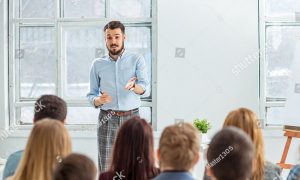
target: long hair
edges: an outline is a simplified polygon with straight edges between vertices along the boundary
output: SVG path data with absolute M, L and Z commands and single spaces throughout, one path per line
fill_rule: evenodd
M 135 117 L 131 119 L 123 123 L 123 124 L 119 130 L 114 144 L 112 156 L 112 160 L 109 172 L 111 173 L 113 177 L 120 173 L 125 177 L 121 179 L 134 180 L 143 180 L 150 179 L 154 177 L 158 174 L 158 170 L 155 166 L 154 149 L 154 143 L 152 129 L 151 127 L 145 120 L 138 117 Z
M 264 151 L 264 144 L 263 139 L 262 132 L 258 124 L 258 118 L 256 114 L 252 111 L 246 108 L 240 108 L 230 112 L 227 116 L 223 125 L 223 127 L 232 126 L 233 126 L 237 127 L 241 129 L 249 135 L 255 147 L 256 152 L 255 159 L 255 165 L 253 174 L 251 179 L 254 180 L 259 180 L 264 179 L 265 162 Z
M 52 176 L 54 169 L 61 159 L 71 153 L 71 140 L 67 130 L 62 123 L 56 120 L 50 119 L 47 119 L 36 122 L 32 130 L 27 143 L 23 156 L 14 176 L 11 178 L 14 180 L 52 180 Z

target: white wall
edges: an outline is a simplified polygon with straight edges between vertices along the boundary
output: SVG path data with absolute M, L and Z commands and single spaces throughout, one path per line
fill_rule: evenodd
M 239 63 L 243 62 L 245 57 L 258 53 L 258 1 L 244 0 L 239 1 L 233 0 L 187 0 L 183 1 L 157 0 L 158 16 L 158 67 L 157 90 L 158 96 L 157 103 L 158 131 L 162 130 L 166 126 L 174 123 L 174 118 L 181 118 L 191 122 L 195 117 L 206 118 L 212 122 L 213 128 L 208 135 L 211 135 L 220 128 L 227 113 L 231 110 L 241 106 L 250 108 L 258 112 L 259 108 L 259 80 L 258 73 L 259 69 L 258 60 L 253 62 L 236 76 L 232 73 L 232 69 Z M 266 155 L 269 160 L 276 162 L 280 159 L 285 140 L 282 136 L 282 131 L 275 131 L 267 130 L 266 135 Z M 74 150 L 87 154 L 96 160 L 97 154 L 95 131 L 83 139 L 80 132 L 72 132 Z M 19 137 L 15 131 L 10 138 L 0 142 L 0 157 L 6 157 L 12 152 L 24 148 L 27 138 Z M 3 92 L 5 83 L 0 84 L 0 112 L 6 112 L 6 107 Z M 175 58 L 175 47 L 185 48 L 185 58 Z M 289 160 L 294 162 L 296 158 L 297 143 L 293 143 L 291 149 Z M 0 54 L 8 47 L 3 47 L 3 32 L 0 28 Z M 3 27 L 3 19 L 0 14 L 0 27 Z M 2 68 L 0 75 L 1 81 L 4 80 Z M 1 58 L 1 68 L 3 63 Z

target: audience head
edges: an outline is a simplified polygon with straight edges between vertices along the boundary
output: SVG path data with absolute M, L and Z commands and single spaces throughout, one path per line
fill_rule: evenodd
M 159 171 L 155 167 L 154 144 L 152 128 L 145 120 L 138 117 L 133 117 L 133 118 L 124 122 L 118 131 L 118 133 L 114 143 L 110 171 L 115 177 L 116 173 L 122 173 L 127 179 L 134 180 L 143 180 L 150 179 L 157 175 Z
M 110 22 L 104 26 L 104 30 L 106 46 L 109 52 L 109 54 L 114 56 L 119 55 L 123 52 L 125 39 L 126 39 L 125 30 L 125 28 L 123 24 L 119 21 L 112 21 Z
M 177 170 L 190 171 L 193 167 L 199 160 L 200 158 L 199 154 L 200 150 L 200 144 L 199 131 L 194 127 L 190 124 L 186 123 L 182 123 L 166 127 L 162 133 L 159 144 L 158 155 L 161 170 Z
M 254 180 L 259 180 L 264 178 L 264 169 L 265 165 L 264 152 L 264 146 L 262 132 L 260 126 L 259 128 L 259 123 L 257 115 L 252 111 L 246 108 L 241 108 L 234 110 L 229 113 L 226 118 L 223 126 L 225 127 L 232 126 L 239 128 L 249 135 L 255 147 L 256 152 L 255 157 L 256 161 L 255 162 L 254 170 L 252 178 Z
M 61 163 L 59 163 L 55 170 L 53 180 L 95 180 L 97 173 L 97 169 L 93 161 L 85 155 L 73 153 L 64 158 Z
M 27 143 L 23 156 L 16 172 L 12 179 L 20 180 L 18 179 L 27 180 L 39 179 L 48 180 L 52 180 L 52 174 L 56 166 L 62 159 L 64 157 L 71 153 L 71 140 L 67 130 L 62 123 L 56 120 L 50 119 L 46 119 L 35 123 L 32 130 Z
M 109 29 L 113 30 L 119 28 L 120 28 L 120 29 L 124 35 L 125 33 L 125 26 L 119 21 L 111 21 L 105 25 L 103 30 L 104 30 L 105 33 L 107 29 Z
M 34 117 L 33 119 L 34 123 L 42 119 L 47 118 L 58 120 L 62 122 L 64 122 L 66 118 L 67 114 L 67 106 L 65 101 L 59 97 L 54 95 L 42 95 L 35 103 L 34 113 Z
M 241 130 L 237 128 L 233 127 L 224 128 L 213 137 L 209 146 L 207 153 L 207 158 L 208 162 L 207 169 L 208 167 L 208 172 L 213 179 L 222 180 L 245 180 L 249 179 L 252 175 L 252 170 L 254 155 L 254 147 L 251 140 L 248 135 L 247 135 Z

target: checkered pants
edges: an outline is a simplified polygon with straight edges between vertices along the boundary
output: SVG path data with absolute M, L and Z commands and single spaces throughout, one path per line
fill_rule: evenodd
M 118 130 L 124 121 L 128 120 L 133 117 L 135 116 L 139 116 L 139 112 L 138 110 L 131 115 L 125 116 L 117 116 L 112 113 L 107 112 L 107 111 L 100 110 L 98 121 L 97 135 L 98 137 L 98 163 L 99 171 L 102 172 L 107 171 L 110 165 L 110 163 L 112 152 L 112 146 Z

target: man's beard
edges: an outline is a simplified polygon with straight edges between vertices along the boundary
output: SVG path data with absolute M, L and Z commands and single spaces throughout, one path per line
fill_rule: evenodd
M 120 55 L 124 48 L 124 43 L 123 41 L 121 48 L 118 50 L 113 50 L 109 49 L 107 45 L 106 45 L 108 50 L 111 55 Z

